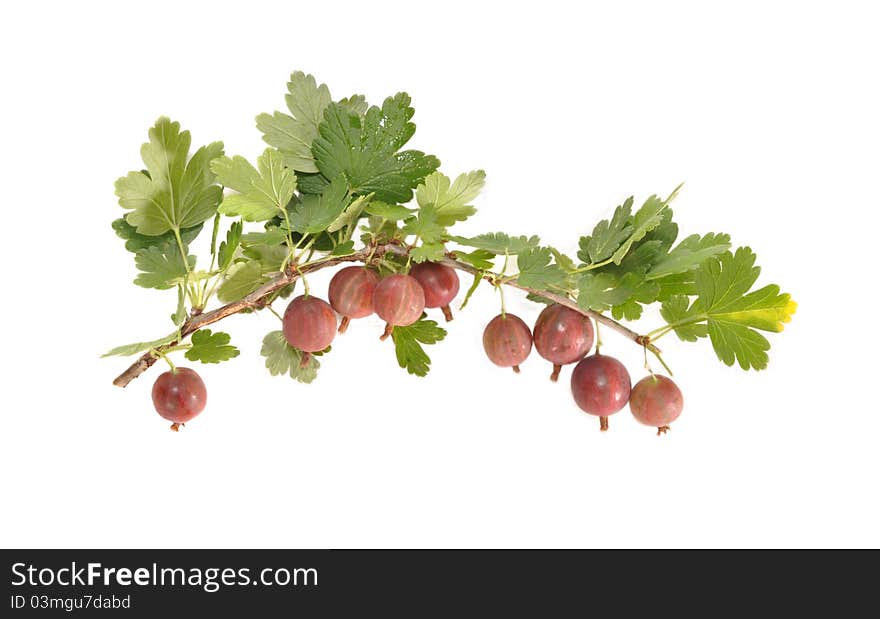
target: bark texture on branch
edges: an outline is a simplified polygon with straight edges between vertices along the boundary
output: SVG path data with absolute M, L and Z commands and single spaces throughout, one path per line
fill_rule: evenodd
M 389 243 L 372 247 L 366 247 L 347 256 L 331 257 L 305 265 L 299 269 L 293 267 L 241 299 L 210 311 L 191 316 L 185 320 L 181 328 L 181 340 L 202 328 L 248 309 L 262 309 L 267 299 L 274 293 L 297 281 L 301 275 L 349 262 L 364 262 L 372 257 L 377 258 L 387 253 L 405 256 L 409 250 L 402 245 Z M 505 279 L 502 284 L 537 295 L 570 308 L 594 319 L 625 337 L 655 353 L 660 352 L 648 339 L 609 317 L 590 310 L 584 310 L 568 297 L 523 286 L 514 279 Z M 115 386 L 124 387 L 151 367 L 159 357 L 149 350 L 112 381 Z M 453 268 L 475 275 L 480 275 L 480 271 L 468 264 L 453 258 L 453 251 L 441 262 Z M 164 353 L 181 342 L 176 340 L 155 349 Z M 490 275 L 483 278 L 490 282 L 494 281 Z

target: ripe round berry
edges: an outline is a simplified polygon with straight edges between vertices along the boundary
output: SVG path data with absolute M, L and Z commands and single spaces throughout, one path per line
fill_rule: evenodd
M 372 298 L 375 287 L 379 280 L 378 275 L 372 270 L 365 267 L 355 266 L 349 266 L 338 271 L 330 281 L 328 294 L 330 305 L 343 317 L 339 327 L 339 333 L 345 332 L 351 318 L 361 318 L 371 315 L 373 311 Z
M 429 308 L 441 308 L 447 321 L 452 320 L 452 313 L 449 305 L 455 297 L 459 291 L 460 283 L 458 276 L 454 269 L 443 264 L 427 262 L 414 265 L 409 273 L 421 284 L 424 291 L 425 299 L 425 306 Z
M 641 379 L 632 389 L 630 400 L 630 409 L 634 417 L 642 424 L 658 428 L 658 434 L 668 431 L 668 425 L 679 417 L 683 408 L 683 397 L 679 388 L 670 378 L 660 375 L 653 375 Z
M 311 353 L 325 350 L 332 342 L 336 333 L 337 325 L 336 316 L 331 306 L 326 302 L 316 297 L 302 295 L 293 299 L 286 308 L 283 319 L 283 333 L 286 340 L 291 346 L 304 352 L 303 363 L 307 363 Z
M 380 339 L 385 339 L 392 333 L 394 326 L 407 326 L 416 322 L 421 316 L 425 307 L 425 298 L 423 289 L 416 279 L 408 275 L 400 274 L 392 274 L 379 281 L 374 290 L 373 297 L 373 306 L 377 315 L 386 322 L 386 329 Z
M 178 367 L 173 371 L 168 371 L 160 375 L 155 382 L 152 389 L 152 400 L 155 408 L 159 415 L 168 420 L 173 422 L 171 428 L 176 431 L 179 426 L 191 420 L 205 409 L 207 396 L 205 385 L 199 375 L 191 369 L 183 367 Z
M 596 354 L 581 360 L 572 372 L 571 381 L 571 389 L 576 403 L 583 411 L 600 417 L 600 426 L 602 430 L 607 430 L 607 417 L 619 411 L 628 401 L 631 389 L 631 379 L 626 369 L 620 361 L 608 356 Z
M 532 335 L 526 323 L 516 316 L 509 313 L 502 313 L 491 320 L 486 327 L 483 334 L 483 344 L 486 354 L 493 363 L 501 367 L 512 367 L 515 372 L 519 372 L 519 366 L 530 354 L 532 347 Z
M 561 366 L 576 362 L 583 358 L 591 348 L 594 340 L 594 332 L 591 320 L 586 316 L 561 304 L 553 304 L 546 307 L 539 316 L 534 327 L 534 344 L 539 355 L 554 364 L 551 379 L 555 382 L 558 378 Z

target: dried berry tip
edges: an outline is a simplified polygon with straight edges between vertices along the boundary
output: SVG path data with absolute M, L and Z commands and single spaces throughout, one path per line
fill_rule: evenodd
M 394 326 L 388 323 L 386 323 L 385 329 L 383 333 L 380 337 L 380 340 L 383 341 L 387 339 L 393 333 L 394 327 Z
M 448 304 L 440 308 L 444 316 L 446 321 L 449 322 L 453 320 L 453 315 L 451 309 Z
M 520 373 L 520 369 L 519 365 L 515 365 L 511 367 L 513 368 L 514 373 Z
M 667 425 L 662 426 L 658 427 L 657 432 L 657 436 L 660 436 L 666 434 L 671 428 Z
M 339 334 L 345 333 L 347 329 L 351 319 L 347 316 L 343 316 L 340 322 L 338 329 Z
M 609 427 L 608 417 L 606 416 L 600 416 L 600 431 L 604 432 L 608 431 Z
M 174 423 L 172 423 L 170 427 L 171 430 L 178 433 L 179 429 L 185 424 Z
M 553 364 L 553 370 L 550 376 L 550 380 L 557 383 L 562 367 L 562 366 L 558 364 Z

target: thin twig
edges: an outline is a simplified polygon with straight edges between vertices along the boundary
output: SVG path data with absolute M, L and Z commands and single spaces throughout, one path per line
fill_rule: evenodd
M 408 248 L 392 243 L 366 247 L 347 256 L 325 258 L 302 266 L 295 270 L 289 268 L 272 280 L 243 298 L 213 310 L 189 317 L 181 327 L 180 341 L 202 328 L 248 309 L 263 309 L 266 305 L 266 299 L 274 293 L 297 281 L 301 275 L 348 262 L 365 262 L 386 253 L 404 256 L 408 255 Z M 502 284 L 537 295 L 591 317 L 639 345 L 656 354 L 660 353 L 647 336 L 643 336 L 603 314 L 581 308 L 570 298 L 554 293 L 523 286 L 514 278 L 504 278 Z M 145 353 L 113 381 L 114 386 L 124 387 L 151 367 L 162 353 L 178 344 L 178 339 L 152 351 Z M 482 275 L 488 282 L 499 281 L 499 274 L 486 274 L 470 265 L 447 256 L 441 262 L 453 268 L 476 275 Z

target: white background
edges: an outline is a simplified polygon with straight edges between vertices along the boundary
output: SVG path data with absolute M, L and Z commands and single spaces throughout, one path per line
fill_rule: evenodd
M 874 271 L 880 133 L 877 20 L 868 3 L 747 2 L 729 3 L 475 3 L 154 3 L 18 3 L 5 9 L 2 31 L 3 300 L 3 423 L 0 427 L 0 546 L 131 547 L 877 546 L 880 419 L 876 395 L 876 275 Z M 256 114 L 283 108 L 286 77 L 294 68 L 313 73 L 338 97 L 360 91 L 374 103 L 401 89 L 413 95 L 418 130 L 411 145 L 438 155 L 448 175 L 484 167 L 489 182 L 462 234 L 499 230 L 533 234 L 568 250 L 624 197 L 663 193 L 686 180 L 675 210 L 683 234 L 723 230 L 758 252 L 762 283 L 780 283 L 800 304 L 784 334 L 773 335 L 770 369 L 753 374 L 720 365 L 707 343 L 661 342 L 686 397 L 685 413 L 662 440 L 621 411 L 606 435 L 572 403 L 565 380 L 551 385 L 548 365 L 533 355 L 518 377 L 487 362 L 480 346 L 481 327 L 497 312 L 497 296 L 483 288 L 432 353 L 435 367 L 427 380 L 410 377 L 396 366 L 391 344 L 378 342 L 379 320 L 362 320 L 335 343 L 316 383 L 308 386 L 266 373 L 259 352 L 262 335 L 278 326 L 271 314 L 238 316 L 221 323 L 243 353 L 227 365 L 197 367 L 210 389 L 207 412 L 177 435 L 151 409 L 150 388 L 160 366 L 122 390 L 110 384 L 127 359 L 98 359 L 111 346 L 166 334 L 175 294 L 133 287 L 134 265 L 108 224 L 122 213 L 113 194 L 113 180 L 139 165 L 138 150 L 156 116 L 168 114 L 192 131 L 195 145 L 222 138 L 228 152 L 254 158 L 264 147 L 253 121 Z M 609 331 L 605 347 L 641 377 L 641 352 Z M 512 293 L 512 310 L 532 322 L 538 309 Z M 637 327 L 646 331 L 661 323 L 654 312 Z M 317 276 L 311 287 L 322 292 L 328 278 Z

